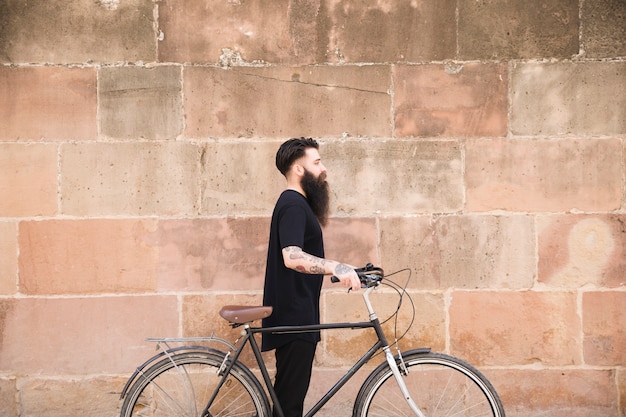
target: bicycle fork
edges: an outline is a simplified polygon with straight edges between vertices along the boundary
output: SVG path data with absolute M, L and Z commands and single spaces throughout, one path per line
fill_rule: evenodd
M 391 352 L 389 345 L 383 332 L 382 327 L 376 314 L 374 311 L 369 299 L 369 294 L 374 287 L 369 287 L 363 295 L 364 300 L 370 316 L 370 321 L 374 323 L 374 327 L 378 335 L 380 341 L 384 343 L 382 348 L 385 354 L 386 359 L 402 394 L 406 402 L 417 417 L 425 417 L 412 398 L 400 371 L 397 365 L 396 361 Z M 402 361 L 404 361 L 400 355 L 400 360 L 402 363 L 403 373 L 407 374 L 408 370 Z
M 411 396 L 404 380 L 402 377 L 402 373 L 407 374 L 408 370 L 403 364 L 403 372 L 400 371 L 394 358 L 389 347 L 387 346 L 382 348 L 385 353 L 386 359 L 390 367 L 395 379 L 404 398 L 407 403 L 416 416 L 421 417 L 426 417 L 417 406 Z M 400 358 L 401 362 L 402 360 L 401 356 Z

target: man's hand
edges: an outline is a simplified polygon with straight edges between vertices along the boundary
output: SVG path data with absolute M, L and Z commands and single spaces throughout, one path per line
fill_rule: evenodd
M 334 276 L 336 276 L 344 287 L 348 287 L 355 291 L 359 290 L 361 287 L 361 283 L 357 274 L 353 267 L 351 267 L 345 264 L 339 263 L 334 269 Z

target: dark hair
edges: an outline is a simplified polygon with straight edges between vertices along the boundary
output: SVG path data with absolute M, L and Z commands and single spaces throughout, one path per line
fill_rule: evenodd
M 311 148 L 319 149 L 319 145 L 317 141 L 311 138 L 306 138 L 303 137 L 299 138 L 293 138 L 286 141 L 280 146 L 276 154 L 276 166 L 281 173 L 285 175 L 292 165 L 294 161 L 304 156 L 306 149 Z

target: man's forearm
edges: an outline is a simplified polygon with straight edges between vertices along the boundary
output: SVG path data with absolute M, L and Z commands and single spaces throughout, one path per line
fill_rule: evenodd
M 351 269 L 349 266 L 335 261 L 322 258 L 306 253 L 300 247 L 291 246 L 283 249 L 283 256 L 285 264 L 288 268 L 293 269 L 301 273 L 314 274 L 323 274 L 327 275 L 334 274 L 342 274 Z

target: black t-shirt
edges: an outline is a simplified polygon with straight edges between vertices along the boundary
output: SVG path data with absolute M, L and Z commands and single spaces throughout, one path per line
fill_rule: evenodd
M 263 304 L 274 308 L 271 316 L 263 320 L 263 327 L 290 325 L 320 324 L 319 302 L 323 275 L 303 274 L 285 267 L 281 249 L 291 246 L 295 246 L 312 255 L 323 258 L 324 252 L 322 230 L 305 197 L 294 190 L 286 190 L 280 196 L 274 209 L 271 223 L 264 289 Z M 320 341 L 320 332 L 309 332 L 297 334 L 262 334 L 262 350 L 267 351 L 281 346 L 295 339 L 301 339 L 313 342 Z

